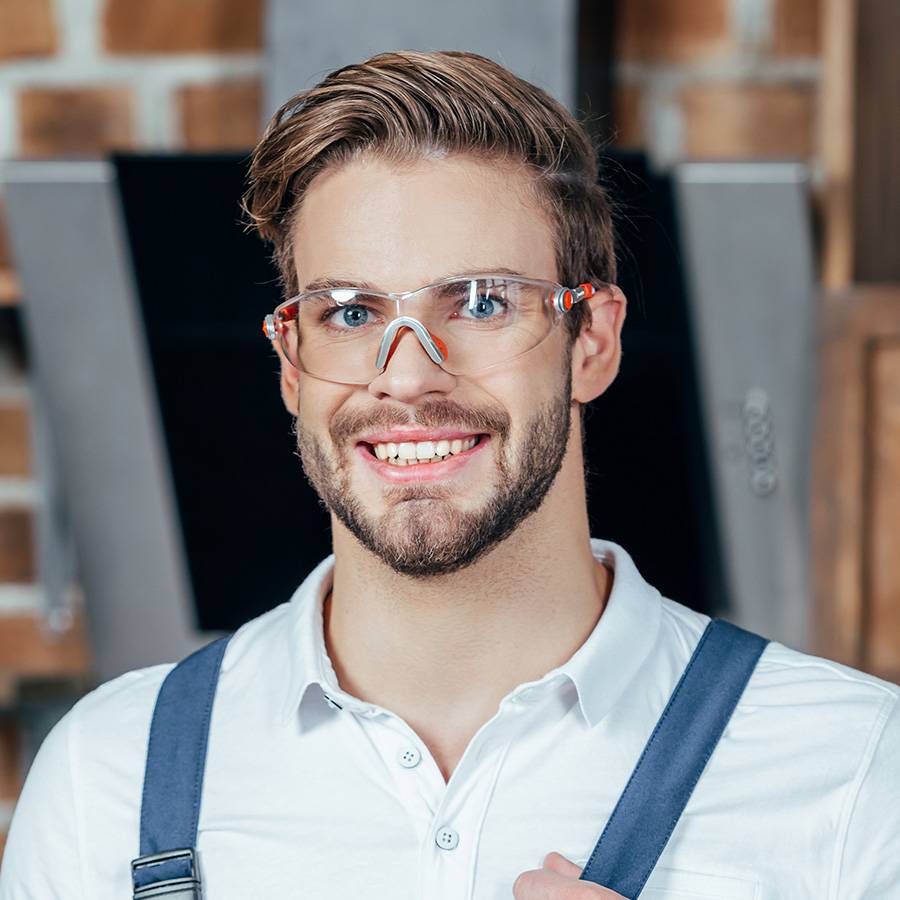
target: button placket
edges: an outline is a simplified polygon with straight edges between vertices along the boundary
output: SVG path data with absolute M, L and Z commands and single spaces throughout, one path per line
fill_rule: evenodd
M 499 729 L 498 733 L 485 740 L 485 735 L 481 735 L 482 745 L 477 753 L 466 752 L 447 786 L 447 791 L 432 821 L 432 846 L 421 880 L 425 896 L 439 900 L 472 896 L 478 841 L 494 788 L 510 745 L 508 729 Z
M 445 785 L 436 766 L 429 756 L 427 749 L 421 748 L 415 734 L 404 721 L 391 714 L 377 721 L 365 721 L 364 728 L 371 744 L 378 752 L 383 763 L 385 774 L 390 777 L 391 791 L 405 809 L 416 832 L 426 843 L 430 843 L 434 826 L 434 815 L 441 801 Z

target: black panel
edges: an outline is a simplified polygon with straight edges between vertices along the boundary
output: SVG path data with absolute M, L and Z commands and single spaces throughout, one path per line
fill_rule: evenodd
M 120 156 L 115 159 L 200 625 L 201 629 L 231 629 L 288 598 L 297 584 L 331 548 L 328 519 L 302 474 L 278 388 L 277 362 L 260 332 L 260 319 L 280 301 L 275 272 L 262 241 L 242 228 L 238 203 L 244 184 L 247 159 L 233 155 L 210 156 Z M 721 581 L 700 430 L 694 371 L 668 184 L 650 175 L 641 156 L 620 156 L 609 159 L 604 176 L 620 207 L 618 225 L 624 246 L 621 282 L 630 300 L 621 377 L 587 414 L 592 533 L 624 544 L 650 581 L 680 601 L 708 613 Z
M 261 319 L 280 302 L 275 270 L 261 241 L 240 224 L 239 199 L 243 190 L 246 162 L 237 156 L 151 157 L 125 156 L 116 158 L 124 208 L 198 614 L 200 628 L 230 630 L 288 598 L 301 579 L 332 549 L 328 519 L 302 474 L 287 413 L 280 399 L 277 360 L 260 330 Z
M 709 615 L 727 605 L 701 420 L 695 360 L 670 179 L 651 172 L 642 153 L 607 153 L 601 167 L 601 179 L 615 203 L 619 263 L 618 282 L 628 298 L 628 312 L 623 333 L 623 358 L 619 376 L 607 392 L 589 407 L 586 423 L 589 464 L 589 509 L 593 534 L 621 543 L 634 558 L 643 575 L 664 594 Z

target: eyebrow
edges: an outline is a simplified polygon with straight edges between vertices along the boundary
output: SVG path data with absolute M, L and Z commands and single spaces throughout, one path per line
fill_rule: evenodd
M 368 281 L 351 277 L 333 276 L 324 276 L 314 280 L 302 288 L 301 292 L 305 293 L 322 290 L 333 290 L 351 288 L 358 288 L 376 293 L 388 293 Z M 501 274 L 516 277 L 527 277 L 522 273 L 504 266 L 474 269 L 470 271 L 449 273 L 426 283 L 431 284 L 455 277 L 464 278 L 474 278 L 486 274 Z

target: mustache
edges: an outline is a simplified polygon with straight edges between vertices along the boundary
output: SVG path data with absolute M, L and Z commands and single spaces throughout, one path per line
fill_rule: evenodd
M 510 428 L 510 416 L 500 407 L 469 407 L 452 400 L 431 400 L 417 405 L 411 419 L 409 412 L 399 407 L 384 406 L 369 410 L 338 411 L 330 423 L 329 432 L 335 446 L 342 446 L 364 431 L 385 430 L 395 426 L 416 424 L 426 427 L 458 427 L 462 430 L 480 433 L 484 432 L 497 434 L 502 438 L 507 438 Z

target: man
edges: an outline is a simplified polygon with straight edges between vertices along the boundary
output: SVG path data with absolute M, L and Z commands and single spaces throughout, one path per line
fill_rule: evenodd
M 287 602 L 242 627 L 227 644 L 212 713 L 197 844 L 206 896 L 215 900 L 257 897 L 574 900 L 620 896 L 579 876 L 709 619 L 661 595 L 643 580 L 623 547 L 588 535 L 580 410 L 609 386 L 619 370 L 625 299 L 614 283 L 611 219 L 589 142 L 573 118 L 545 93 L 471 53 L 387 53 L 337 72 L 281 108 L 255 151 L 245 209 L 275 252 L 287 299 L 265 322 L 280 362 L 280 392 L 295 421 L 303 468 L 331 513 L 334 550 Z M 656 898 L 900 898 L 900 689 L 874 677 L 769 643 L 643 893 Z M 151 713 L 170 664 L 128 673 L 85 696 L 49 735 L 32 769 L 11 828 L 0 898 L 108 898 L 129 896 Z M 300 521 L 272 553 L 288 553 L 305 529 Z

